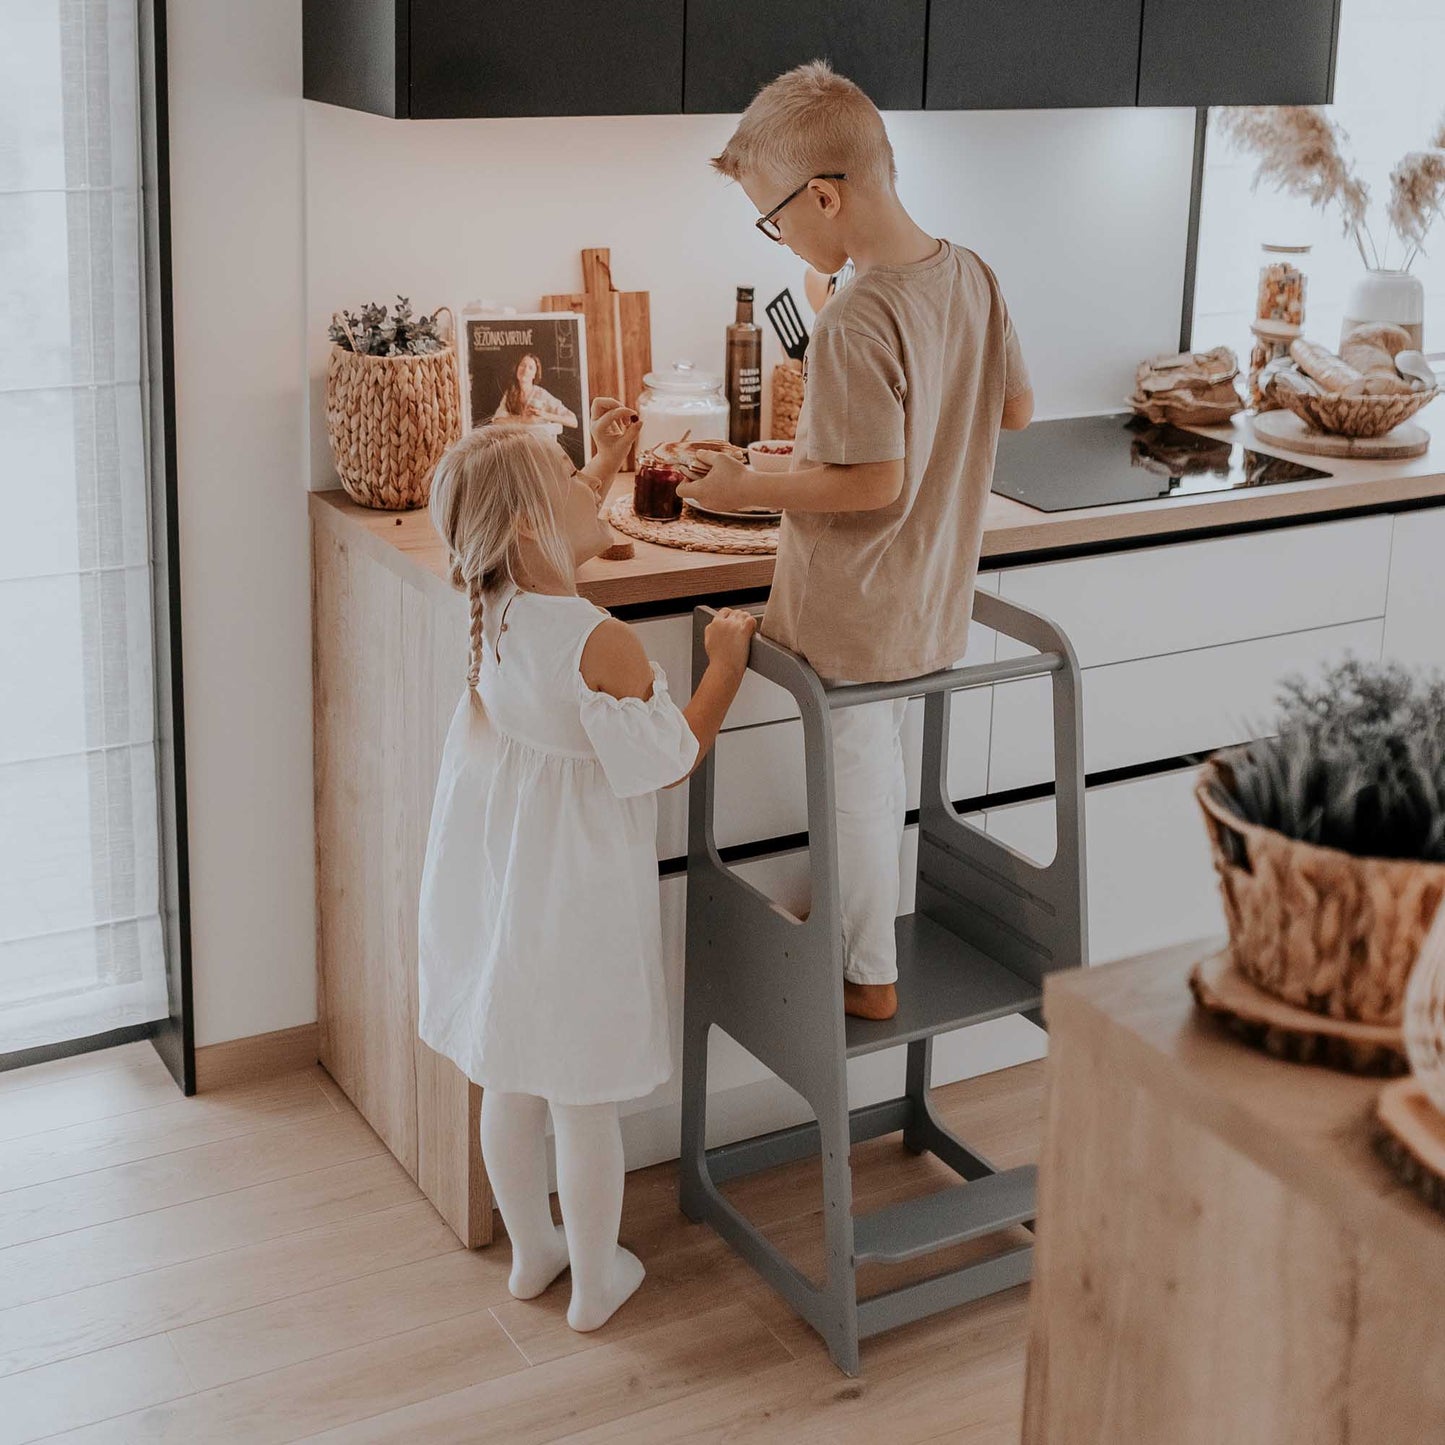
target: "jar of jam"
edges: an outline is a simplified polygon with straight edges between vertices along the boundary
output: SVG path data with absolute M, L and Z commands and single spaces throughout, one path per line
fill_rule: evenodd
M 682 515 L 683 503 L 677 492 L 678 486 L 686 480 L 686 475 L 679 468 L 659 463 L 650 452 L 641 455 L 634 482 L 634 510 L 639 517 L 660 521 L 676 520 Z

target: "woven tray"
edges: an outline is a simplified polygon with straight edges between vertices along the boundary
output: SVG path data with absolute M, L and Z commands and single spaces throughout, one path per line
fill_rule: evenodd
M 1445 1117 L 1435 1111 L 1417 1080 L 1408 1077 L 1386 1086 L 1377 1101 L 1374 1120 L 1374 1143 L 1378 1152 L 1400 1178 L 1437 1211 L 1445 1214 Z
M 682 550 L 732 554 L 772 555 L 778 550 L 779 524 L 771 522 L 747 523 L 709 519 L 687 509 L 678 520 L 662 522 L 639 517 L 635 512 L 631 495 L 624 494 L 609 502 L 602 515 L 617 531 L 639 540 Z
M 1337 1020 L 1286 1004 L 1254 985 L 1234 965 L 1227 951 L 1196 963 L 1188 982 L 1197 1006 L 1223 1023 L 1236 1038 L 1276 1058 L 1296 1063 L 1317 1064 L 1356 1074 L 1394 1076 L 1408 1070 L 1400 1030 L 1384 1026 Z

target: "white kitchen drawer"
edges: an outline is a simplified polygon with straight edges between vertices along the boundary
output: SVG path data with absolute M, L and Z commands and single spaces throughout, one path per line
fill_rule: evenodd
M 1385 615 L 1392 518 L 1384 515 L 1182 543 L 1010 569 L 1002 574 L 1001 595 L 1044 613 L 1064 628 L 1083 668 L 1285 633 L 1298 632 Z M 1004 637 L 999 644 L 999 658 L 1022 656 L 1029 650 Z
M 1445 668 L 1445 508 L 1396 514 L 1393 520 L 1393 540 L 1383 648 L 1384 656 L 1416 668 Z
M 1377 619 L 1090 668 L 1083 672 L 1085 769 L 1090 773 L 1196 753 L 1238 742 L 1270 731 L 1279 684 L 1290 673 L 1316 674 L 1321 666 L 1348 653 L 1375 661 L 1380 655 L 1383 622 Z M 1029 680 L 995 688 L 988 791 L 997 792 L 1053 779 L 1051 704 L 1047 680 Z
M 1225 927 L 1205 827 L 1193 794 L 1196 770 L 1184 769 L 1154 777 L 1088 790 L 1086 797 L 1086 840 L 1090 962 L 1099 963 L 1221 932 Z M 1055 851 L 1055 819 L 1053 799 L 989 811 L 988 832 L 1036 861 L 1049 860 Z

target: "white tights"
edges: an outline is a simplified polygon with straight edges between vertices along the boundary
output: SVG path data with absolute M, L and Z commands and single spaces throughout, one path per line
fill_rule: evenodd
M 549 1101 L 537 1096 L 484 1090 L 480 1129 L 482 1152 L 492 1189 L 512 1244 L 513 1255 L 509 1289 L 516 1298 L 529 1299 L 541 1294 L 570 1263 L 573 1287 L 567 1321 L 576 1331 L 600 1328 L 639 1286 L 645 1273 L 641 1261 L 617 1243 L 623 1192 L 624 1166 L 617 1106 L 613 1103 L 584 1106 L 550 1104 L 556 1144 L 558 1191 L 564 1225 L 554 1226 L 549 1205 L 544 1132 Z

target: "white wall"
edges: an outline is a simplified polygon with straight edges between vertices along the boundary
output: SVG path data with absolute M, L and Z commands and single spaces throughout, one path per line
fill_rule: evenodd
M 169 7 L 169 80 L 181 569 L 196 1037 L 199 1045 L 293 1026 L 315 1019 L 308 535 L 305 488 L 301 40 L 299 0 L 187 0 Z
M 533 310 L 542 294 L 579 288 L 582 247 L 609 246 L 618 287 L 650 290 L 655 363 L 686 357 L 720 371 L 735 285 L 753 284 L 762 303 L 787 284 L 802 305 L 802 263 L 756 233 L 747 197 L 707 167 L 736 123 L 727 116 L 399 122 L 313 103 L 306 103 L 307 297 L 313 487 L 336 486 L 321 417 L 327 322 L 333 310 L 406 293 L 421 310 L 480 298 Z M 923 226 L 975 249 L 998 271 L 1034 374 L 1041 415 L 1114 409 L 1129 392 L 1138 358 L 1177 345 L 1192 142 L 1192 112 L 1111 110 L 951 114 L 897 113 L 886 117 L 897 153 L 902 195 Z M 774 335 L 765 329 L 766 367 L 781 356 Z
M 1206 158 L 1196 296 L 1194 343 L 1201 348 L 1227 343 L 1247 364 L 1261 243 L 1312 244 L 1312 253 L 1301 263 L 1307 277 L 1306 332 L 1331 349 L 1337 343 L 1348 290 L 1363 269 L 1355 244 L 1342 234 L 1337 211 L 1318 212 L 1301 199 L 1281 195 L 1266 185 L 1254 189 L 1257 160 L 1211 132 Z M 1384 245 L 1390 230 L 1385 218 L 1391 169 L 1407 151 L 1422 149 L 1445 111 L 1445 6 L 1440 0 L 1342 0 L 1335 97 L 1331 117 L 1349 133 L 1347 151 L 1373 195 L 1368 222 L 1377 244 Z M 1445 222 L 1440 220 L 1412 268 L 1426 290 L 1425 350 L 1445 349 Z M 1399 265 L 1402 247 L 1392 239 L 1387 264 Z

